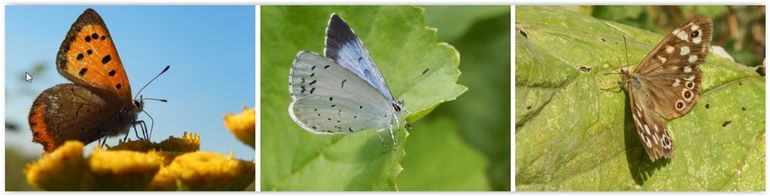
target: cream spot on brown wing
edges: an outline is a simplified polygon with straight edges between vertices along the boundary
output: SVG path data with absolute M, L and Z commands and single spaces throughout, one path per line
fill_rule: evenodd
M 686 73 L 690 73 L 692 72 L 692 68 L 690 66 L 687 66 L 683 67 L 683 72 Z
M 642 137 L 646 146 L 649 148 L 653 147 L 652 146 L 652 144 L 648 137 L 648 135 L 644 135 L 646 136 Z
M 671 139 L 667 131 L 665 130 L 664 129 L 664 133 L 662 141 L 663 147 L 666 149 L 671 149 L 672 144 Z
M 642 127 L 642 123 L 641 125 L 639 118 L 637 116 L 633 115 L 632 115 L 634 119 L 634 121 L 637 125 L 638 127 Z
M 689 60 L 688 58 L 688 62 L 692 63 L 696 62 L 698 58 L 697 55 L 690 55 Z
M 691 30 L 695 31 L 696 30 L 700 28 L 697 24 L 689 23 L 693 26 L 691 26 Z
M 666 50 L 665 48 L 666 53 L 671 54 L 674 52 L 675 48 L 672 46 L 666 46 Z
M 683 30 L 676 29 L 673 33 L 680 39 L 684 41 L 687 41 L 689 37 L 686 32 L 682 31 Z
M 681 81 L 679 80 L 681 79 L 675 79 L 675 81 L 672 86 L 672 87 L 676 87 L 679 86 Z
M 647 124 L 644 124 L 643 127 L 644 130 L 647 135 L 650 135 L 651 134 L 649 128 Z
M 661 62 L 662 64 L 666 63 L 667 59 L 659 55 L 657 57 Z
M 690 48 L 688 46 L 684 46 L 680 48 L 680 55 L 684 56 L 685 55 L 689 54 L 690 52 Z

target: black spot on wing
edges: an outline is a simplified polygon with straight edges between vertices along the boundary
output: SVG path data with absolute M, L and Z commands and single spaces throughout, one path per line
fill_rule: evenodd
M 110 62 L 111 60 L 111 56 L 109 55 L 107 55 L 103 57 L 101 61 L 103 64 L 106 64 Z

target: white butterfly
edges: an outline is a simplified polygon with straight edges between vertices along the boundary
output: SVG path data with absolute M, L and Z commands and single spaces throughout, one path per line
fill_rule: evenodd
M 291 117 L 296 123 L 309 132 L 317 134 L 346 134 L 371 129 L 379 131 L 388 130 L 390 134 L 395 149 L 396 142 L 393 129 L 399 130 L 405 119 L 405 110 L 403 102 L 394 99 L 384 79 L 363 44 L 346 22 L 337 15 L 332 13 L 326 30 L 325 57 L 309 51 L 300 51 L 295 58 L 289 76 L 289 89 L 292 99 L 288 109 Z

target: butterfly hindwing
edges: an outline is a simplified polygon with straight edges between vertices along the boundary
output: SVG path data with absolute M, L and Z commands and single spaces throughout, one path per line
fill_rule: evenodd
M 354 132 L 371 128 L 381 129 L 387 127 L 390 117 L 393 113 L 388 106 L 390 102 L 380 95 L 373 87 L 353 73 L 334 62 L 317 54 L 311 52 L 301 51 L 297 55 L 294 61 L 289 78 L 289 86 L 293 101 L 289 107 L 290 116 L 305 129 L 314 133 L 343 133 Z
M 130 84 L 110 34 L 102 18 L 92 9 L 86 9 L 72 25 L 61 45 L 58 53 L 56 62 L 59 73 L 74 83 L 98 88 L 113 92 L 124 102 L 131 102 L 132 98 Z
M 383 77 L 362 42 L 344 20 L 337 15 L 333 13 L 330 18 L 328 26 L 326 30 L 325 56 L 355 74 L 362 78 L 372 86 L 384 97 L 392 102 L 393 97 Z
M 129 127 L 136 119 L 137 112 L 120 112 L 129 107 L 115 104 L 118 100 L 109 100 L 117 98 L 103 90 L 70 83 L 56 85 L 46 90 L 37 97 L 33 103 L 29 116 L 30 127 L 33 133 L 33 141 L 43 144 L 45 152 L 50 152 L 68 140 L 77 140 L 87 144 L 102 137 L 118 135 L 129 131 Z

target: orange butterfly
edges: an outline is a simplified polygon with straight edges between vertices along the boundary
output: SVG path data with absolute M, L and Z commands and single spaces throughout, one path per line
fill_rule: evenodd
M 103 20 L 94 10 L 89 8 L 82 13 L 72 25 L 61 45 L 57 55 L 56 63 L 58 72 L 73 83 L 59 84 L 42 92 L 34 101 L 28 118 L 33 137 L 33 141 L 42 144 L 46 152 L 50 152 L 68 140 L 77 140 L 87 144 L 104 137 L 128 133 L 130 127 L 144 122 L 137 120 L 137 114 L 142 111 L 143 105 L 142 99 L 132 100 L 129 81 L 109 32 Z

